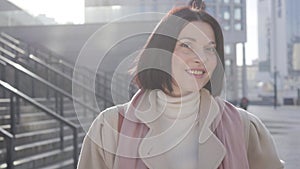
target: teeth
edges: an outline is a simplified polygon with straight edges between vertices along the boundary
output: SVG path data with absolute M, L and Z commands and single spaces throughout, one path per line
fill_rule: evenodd
M 204 74 L 205 72 L 201 70 L 188 70 L 187 72 L 191 74 L 200 75 Z

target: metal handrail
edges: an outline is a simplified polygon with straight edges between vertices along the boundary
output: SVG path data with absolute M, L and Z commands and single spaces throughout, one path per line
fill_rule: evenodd
M 15 38 L 9 35 L 4 32 L 2 32 L 0 33 L 1 35 L 2 36 L 14 43 L 14 44 L 19 45 L 20 45 L 21 42 Z
M 59 57 L 59 54 L 55 53 L 47 48 L 44 47 L 44 46 L 37 44 L 27 44 L 25 43 L 27 47 L 26 47 L 29 53 L 30 51 L 31 53 L 30 48 L 32 47 L 34 48 L 34 52 L 32 53 L 37 52 L 37 49 L 39 49 L 39 51 L 45 53 L 43 54 L 49 55 L 49 58 L 55 58 L 56 60 L 57 61 L 53 63 L 61 64 L 63 67 L 64 68 L 66 67 L 73 71 L 73 66 L 74 68 L 75 63 L 69 63 L 65 61 L 62 59 L 61 58 L 63 57 Z
M 43 63 L 40 61 L 43 61 L 35 56 L 31 55 L 30 56 L 30 52 L 28 49 L 29 58 L 36 62 L 38 62 L 42 65 L 54 72 L 65 78 L 74 82 L 74 83 L 82 88 L 87 91 L 91 92 L 97 96 L 97 97 L 102 99 L 106 102 L 112 102 L 108 100 L 107 101 L 106 97 L 102 97 L 102 96 L 96 93 L 81 83 L 75 80 L 70 76 L 69 77 L 65 74 L 64 73 L 57 70 L 52 67 L 52 69 L 47 66 L 46 67 L 47 63 Z M 61 64 L 65 67 L 67 67 L 73 71 L 75 71 L 72 65 L 64 61 L 60 58 L 55 55 L 51 55 L 51 57 L 56 58 L 58 62 L 57 63 Z M 107 76 L 97 73 L 97 77 L 104 78 L 106 82 L 109 78 Z M 78 73 L 84 77 L 87 77 L 90 81 L 90 77 L 87 76 L 81 72 L 76 72 Z M 92 71 L 90 69 L 86 67 L 81 67 L 84 69 L 89 73 Z M 98 86 L 99 85 L 100 85 L 105 88 L 106 88 L 110 89 L 105 85 L 107 84 L 103 85 L 102 86 L 100 82 L 96 82 Z M 40 45 L 40 49 L 42 47 L 44 50 L 49 52 L 52 53 L 50 50 L 41 46 Z M 17 43 L 19 44 L 22 42 L 16 39 L 14 40 L 19 42 Z M 6 40 L 5 44 L 8 45 L 12 45 L 14 44 L 6 44 L 10 42 L 7 42 Z M 28 46 L 27 48 L 29 49 L 29 45 L 25 43 L 24 44 Z M 14 38 L 10 36 L 10 39 L 14 39 Z M 19 48 L 19 50 L 23 50 L 24 49 Z M 18 48 L 18 47 L 14 45 L 16 47 L 13 48 Z M 8 34 L 7 36 L 9 36 Z M 23 54 L 22 52 L 21 54 Z M 24 65 L 23 63 L 22 65 Z M 32 44 L 31 45 L 32 47 Z M 59 72 L 61 73 L 58 73 Z
M 0 38 L 0 42 L 6 45 L 7 46 L 23 55 L 26 53 L 23 49 L 17 46 L 21 44 L 21 41 L 18 40 L 14 38 L 7 34 L 5 35 L 10 37 L 10 39 L 14 39 L 15 40 L 11 42 L 17 41 L 19 43 L 15 44 L 14 44 L 5 40 L 2 40 L 2 42 Z M 74 70 L 73 66 L 55 55 L 52 55 L 50 56 L 58 60 L 54 63 L 62 64 L 63 67 L 67 67 L 68 68 L 73 72 Z M 1 47 L 0 50 L 1 51 L 11 57 L 15 58 L 16 56 L 16 55 L 5 49 L 1 50 Z M 48 51 L 48 53 L 52 52 L 48 49 L 41 46 L 39 46 L 39 48 L 43 48 L 44 51 Z M 28 57 L 30 57 L 30 53 L 29 48 L 30 45 L 26 44 L 24 44 L 28 46 L 28 51 L 27 51 L 29 55 Z M 79 73 L 80 75 L 87 76 L 80 72 L 76 72 Z M 87 68 L 85 67 L 83 68 L 89 71 L 91 71 Z M 101 77 L 106 78 L 108 77 L 101 75 Z M 62 75 L 65 79 L 67 77 L 63 75 Z M 6 52 L 10 52 L 9 54 Z M 35 60 L 31 58 L 31 59 L 35 61 Z M 31 46 L 33 46 L 32 43 Z M 54 72 L 57 73 L 57 71 Z M 3 34 L 5 34 L 4 32 Z M 100 75 L 99 73 L 98 75 Z
M 1 80 L 0 81 L 0 86 L 4 87 L 5 89 L 9 91 L 14 95 L 21 98 L 29 103 L 38 109 L 44 112 L 56 120 L 70 127 L 73 131 L 73 141 L 74 153 L 73 157 L 74 163 L 74 168 L 76 168 L 76 165 L 78 161 L 78 155 L 77 157 L 78 151 L 78 146 L 77 148 L 78 142 L 78 126 L 71 122 L 70 122 L 63 117 L 55 113 L 55 112 L 41 104 L 36 101 L 18 90 L 7 83 Z M 12 127 L 12 133 L 15 134 L 14 128 L 15 123 L 11 123 Z M 11 110 L 11 117 L 13 120 L 14 116 L 14 112 L 15 111 Z M 13 107 L 13 97 L 11 94 L 11 108 Z
M 0 46 L 0 52 L 4 53 L 10 57 L 12 58 L 16 58 L 16 55 L 11 52 L 8 50 L 7 50 Z
M 40 77 L 36 74 L 30 71 L 24 67 L 19 64 L 16 63 L 8 59 L 1 55 L 0 54 L 0 59 L 8 65 L 12 66 L 15 69 L 26 74 L 32 78 L 42 83 L 48 87 L 52 89 L 62 95 L 79 104 L 85 108 L 86 108 L 91 111 L 95 113 L 99 113 L 97 112 L 99 111 L 82 102 L 78 99 L 72 97 L 72 95 L 68 93 L 60 88 L 59 88 L 53 84 Z
M 4 41 L 0 41 L 1 42 L 15 50 L 20 53 L 24 55 L 26 52 L 21 48 L 17 46 L 23 42 L 3 32 L 1 32 L 1 35 L 11 40 L 12 44 L 9 42 L 5 40 Z M 58 63 L 63 65 L 63 66 L 68 68 L 74 71 L 74 67 L 75 63 L 71 63 L 71 64 L 61 59 L 62 58 L 57 56 L 59 55 L 57 54 L 49 56 L 57 59 L 57 62 L 54 63 Z M 37 48 L 37 45 L 32 44 L 28 44 L 24 43 L 27 48 L 28 49 L 32 46 L 32 47 L 40 49 L 40 48 L 48 53 L 53 53 L 53 51 L 51 51 L 43 46 L 40 46 L 40 44 Z M 85 67 L 82 67 L 90 73 L 92 71 L 89 68 Z M 103 76 L 101 74 L 97 73 L 97 75 Z M 28 54 L 30 54 L 30 50 L 28 50 Z
M 69 63 L 62 59 L 62 57 L 58 57 L 57 55 L 50 55 L 52 56 L 48 56 L 54 58 L 58 61 L 52 63 L 54 63 L 61 64 L 63 68 L 67 67 L 69 69 L 73 72 L 75 72 L 79 75 L 84 76 L 82 77 L 87 77 L 90 81 L 90 78 L 85 74 L 79 71 L 77 71 L 75 70 L 73 65 L 75 65 L 75 63 Z M 108 77 L 103 75 L 99 73 L 96 73 L 96 75 L 102 78 L 108 78 Z M 84 68 L 83 69 L 88 71 L 88 73 L 91 73 L 92 72 L 89 68 L 85 67 L 80 66 L 82 67 L 80 68 Z M 52 53 L 49 49 L 42 47 L 42 49 L 47 51 L 48 49 L 49 53 Z M 97 85 L 102 85 L 98 82 L 96 82 Z
M 9 42 L 1 37 L 0 38 L 0 42 L 5 44 L 12 49 L 24 55 L 26 54 L 25 50 L 24 50 L 13 44 Z
M 7 168 L 9 169 L 13 169 L 14 167 L 13 163 L 14 159 L 14 136 L 12 134 L 0 127 L 0 135 L 2 135 L 3 136 L 6 143 L 6 155 L 7 153 L 6 160 Z
M 6 32 L 1 32 L 0 35 L 3 37 L 7 39 L 7 40 L 4 39 L 0 37 L 1 38 L 0 41 L 1 42 L 5 44 L 11 48 L 24 55 L 27 53 L 23 50 L 23 49 L 19 47 L 21 44 L 25 44 L 23 45 L 28 47 L 26 48 L 29 48 L 29 45 L 13 37 L 8 34 L 4 33 Z M 62 60 L 58 57 L 56 56 L 57 54 L 56 55 L 52 55 L 52 57 L 54 57 L 59 60 L 58 61 L 57 63 L 62 64 L 64 64 L 62 65 L 71 69 L 73 69 L 73 66 L 70 64 Z M 43 48 L 44 51 L 49 50 L 47 51 L 53 53 L 53 52 L 46 48 L 42 46 L 37 47 L 39 48 Z M 31 46 L 35 46 L 33 45 L 31 44 Z M 9 40 L 10 42 L 6 41 Z M 29 53 L 29 50 L 28 51 Z
M 50 70 L 60 76 L 68 80 L 72 83 L 72 82 L 77 85 L 84 89 L 85 90 L 93 94 L 99 98 L 100 98 L 108 102 L 110 101 L 108 100 L 104 97 L 98 94 L 99 93 L 94 93 L 94 91 L 89 88 L 88 88 L 83 84 L 77 80 L 72 78 L 69 76 L 65 74 L 59 70 L 58 70 L 54 68 L 50 65 L 49 65 L 45 62 L 37 57 L 31 54 L 29 56 L 30 59 L 36 63 L 37 63 L 49 70 Z M 106 85 L 103 85 L 104 88 L 109 89 Z

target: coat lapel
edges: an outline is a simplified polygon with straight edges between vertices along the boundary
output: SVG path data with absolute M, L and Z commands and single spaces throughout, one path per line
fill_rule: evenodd
M 200 166 L 206 169 L 217 169 L 220 164 L 225 156 L 226 152 L 226 150 L 224 146 L 214 133 L 213 133 L 221 119 L 222 114 L 216 101 L 210 94 L 207 90 L 201 90 L 200 112 L 199 123 L 200 127 L 199 144 L 199 157 L 198 161 Z
M 226 150 L 224 146 L 214 133 L 213 134 L 214 130 L 221 119 L 221 115 L 218 104 L 214 98 L 210 94 L 206 89 L 202 89 L 200 96 L 200 113 L 198 118 L 199 122 L 199 127 L 200 131 L 199 136 L 199 143 L 198 152 L 199 156 L 198 163 L 201 168 L 210 169 L 217 169 L 221 163 L 226 154 Z M 160 115 L 155 113 L 156 107 L 156 103 L 155 99 L 150 92 L 145 92 L 145 97 L 141 101 L 139 105 L 147 105 L 147 111 L 139 111 L 135 114 L 137 118 L 143 122 L 148 126 L 150 130 L 145 137 L 141 142 L 139 149 L 139 154 L 142 159 L 146 165 L 150 168 L 164 168 L 168 166 L 162 162 L 152 159 L 155 158 L 156 150 L 161 150 L 160 146 L 157 142 L 147 138 L 151 137 L 154 122 Z M 146 108 L 140 108 L 145 109 Z

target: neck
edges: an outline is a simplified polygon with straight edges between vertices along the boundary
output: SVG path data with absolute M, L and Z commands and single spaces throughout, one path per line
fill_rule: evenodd
M 174 87 L 173 85 L 173 91 L 171 92 L 165 93 L 168 95 L 172 97 L 183 97 L 195 92 L 196 91 L 181 91 L 178 87 Z

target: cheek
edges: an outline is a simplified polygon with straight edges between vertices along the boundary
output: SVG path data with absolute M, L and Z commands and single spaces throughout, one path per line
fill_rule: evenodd
M 174 79 L 175 84 L 180 83 L 182 83 L 179 81 L 182 81 L 185 75 L 185 71 L 186 65 L 185 61 L 181 58 L 177 56 L 173 56 L 172 61 L 172 76 Z
M 185 61 L 186 57 L 182 57 L 185 55 L 180 55 L 180 53 L 178 52 L 176 53 L 174 53 L 172 59 L 172 70 L 181 69 L 186 67 L 187 62 L 186 59 Z
M 217 65 L 217 62 L 212 62 L 209 69 L 210 69 L 210 70 L 212 73 L 215 69 Z
M 206 66 L 206 68 L 209 72 L 211 75 L 213 72 L 216 68 L 218 60 L 217 62 L 217 56 L 212 56 L 211 60 L 210 60 Z

